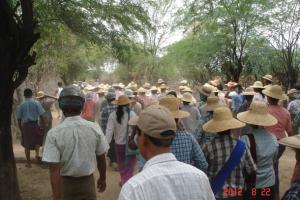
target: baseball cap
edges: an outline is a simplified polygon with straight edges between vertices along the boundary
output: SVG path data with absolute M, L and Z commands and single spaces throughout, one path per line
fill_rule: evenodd
M 161 139 L 170 139 L 174 137 L 176 135 L 166 135 L 160 134 L 166 131 L 176 131 L 176 124 L 171 112 L 166 108 L 162 106 L 158 105 L 152 105 L 148 107 L 143 111 L 142 111 L 137 122 L 137 125 L 145 134 L 154 138 Z

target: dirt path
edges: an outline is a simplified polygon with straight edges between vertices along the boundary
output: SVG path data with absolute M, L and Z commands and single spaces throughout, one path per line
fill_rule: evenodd
M 17 165 L 18 177 L 20 186 L 21 194 L 24 200 L 51 200 L 51 189 L 48 169 L 43 169 L 39 166 L 34 163 L 31 169 L 25 167 L 24 163 L 18 163 Z M 288 189 L 290 185 L 290 181 L 295 164 L 295 155 L 292 149 L 287 148 L 282 157 L 280 161 L 280 176 L 281 184 L 280 186 L 282 193 Z M 103 194 L 97 193 L 97 199 L 113 200 L 117 199 L 120 191 L 119 182 L 119 176 L 118 172 L 114 172 L 112 168 L 108 167 L 107 176 L 107 189 Z M 20 158 L 24 159 L 24 154 L 23 149 L 17 142 L 14 146 L 14 151 L 16 158 Z M 57 124 L 58 120 L 54 120 L 54 126 Z M 95 177 L 98 178 L 98 174 L 95 174 Z

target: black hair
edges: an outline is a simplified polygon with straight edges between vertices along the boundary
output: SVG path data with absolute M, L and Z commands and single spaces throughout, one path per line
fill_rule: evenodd
M 189 102 L 183 101 L 183 105 L 189 105 L 191 103 Z
M 248 102 L 252 102 L 254 97 L 253 95 L 245 95 L 244 97 Z
M 80 113 L 84 106 L 84 104 L 85 100 L 79 97 L 71 96 L 67 96 L 69 97 L 65 97 L 61 98 L 58 100 L 59 106 L 63 112 L 64 112 L 71 113 L 69 112 L 75 113 L 79 112 Z
M 260 93 L 264 99 L 265 96 L 262 91 L 263 91 L 263 88 L 254 88 L 254 90 L 253 88 L 254 92 Z
M 31 98 L 33 95 L 33 93 L 31 89 L 30 88 L 26 88 L 24 91 L 24 97 L 27 98 Z
M 279 99 L 276 99 L 268 96 L 267 99 L 268 99 L 268 103 L 271 105 L 278 105 Z
M 177 95 L 175 91 L 171 91 L 166 94 L 168 95 L 172 95 L 177 98 Z
M 174 137 L 166 139 L 161 139 L 152 137 L 146 134 L 145 135 L 149 140 L 152 144 L 158 147 L 170 147 L 173 141 Z M 167 130 L 169 131 L 165 131 L 159 134 L 163 136 L 167 136 L 174 135 L 175 137 L 175 132 L 171 130 Z
M 296 83 L 295 85 L 295 89 L 298 90 L 300 90 L 300 83 Z
M 119 105 L 117 108 L 116 114 L 117 116 L 117 121 L 120 125 L 122 120 L 122 119 L 124 115 L 124 109 L 123 108 L 127 107 L 129 110 L 128 104 L 126 105 Z
M 63 83 L 62 85 L 62 82 L 58 82 L 58 86 L 61 87 L 62 87 Z
M 220 84 L 218 86 L 217 84 L 217 89 L 221 91 L 223 91 L 223 86 L 224 85 Z

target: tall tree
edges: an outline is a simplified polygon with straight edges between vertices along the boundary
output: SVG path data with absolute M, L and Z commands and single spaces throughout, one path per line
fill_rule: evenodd
M 141 31 L 145 24 L 149 24 L 147 14 L 141 6 L 142 2 L 130 1 L 131 0 L 121 1 L 110 0 L 106 1 L 83 0 L 73 1 L 58 0 L 46 1 L 35 1 L 33 6 L 33 0 L 0 0 L 0 57 L 0 78 L 1 82 L 0 87 L 0 156 L 0 177 L 1 181 L 0 188 L 0 199 L 20 199 L 16 170 L 12 146 L 11 127 L 11 116 L 14 90 L 24 81 L 28 73 L 28 68 L 35 63 L 35 52 L 31 52 L 32 47 L 39 37 L 39 34 L 35 32 L 37 29 L 37 19 L 42 27 L 48 24 L 55 26 L 59 23 L 65 24 L 75 33 L 90 40 L 102 45 L 108 45 L 126 40 L 130 40 L 130 36 L 136 31 Z

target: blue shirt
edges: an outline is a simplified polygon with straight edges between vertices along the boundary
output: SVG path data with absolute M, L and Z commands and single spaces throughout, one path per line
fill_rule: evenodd
M 42 106 L 40 102 L 31 98 L 29 99 L 25 99 L 18 108 L 17 113 L 17 118 L 22 120 L 23 123 L 38 121 L 40 116 L 45 113 L 45 111 Z
M 252 134 L 254 135 L 256 146 L 256 162 L 257 167 L 256 176 L 256 188 L 263 188 L 273 186 L 275 183 L 275 174 L 273 166 L 274 162 L 276 161 L 278 149 L 278 143 L 276 137 L 272 134 L 268 132 L 263 128 L 258 128 L 260 129 L 253 129 Z M 243 135 L 245 136 L 242 136 L 242 140 L 244 140 L 250 150 L 250 143 L 247 135 Z
M 181 131 L 177 130 L 176 135 L 171 145 L 171 151 L 179 161 L 189 164 L 191 164 L 200 169 L 204 171 L 208 168 L 208 164 L 200 147 L 193 135 L 185 131 Z
M 300 200 L 300 180 L 299 180 L 295 182 L 294 182 L 290 189 L 288 190 L 282 199 L 283 200 Z

